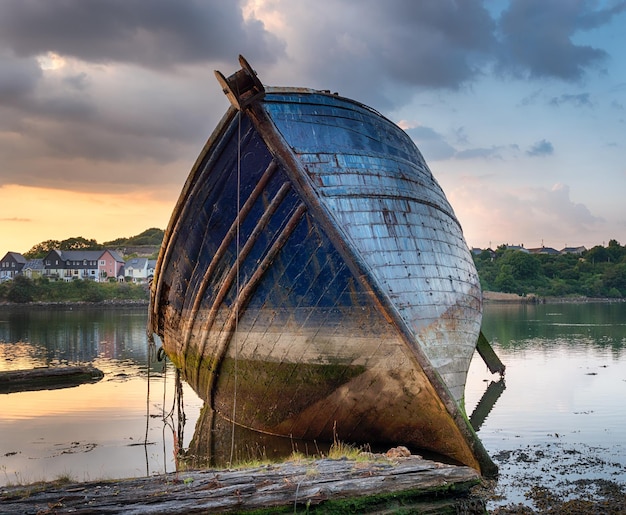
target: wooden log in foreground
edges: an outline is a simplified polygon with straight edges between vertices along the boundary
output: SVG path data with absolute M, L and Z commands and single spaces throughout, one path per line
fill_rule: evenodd
M 11 393 L 27 391 L 62 388 L 74 386 L 88 382 L 94 382 L 98 381 L 103 377 L 103 373 L 98 369 L 91 366 L 61 366 L 57 367 L 43 367 L 25 370 L 0 371 L 0 393 Z
M 485 513 L 484 501 L 469 496 L 469 489 L 481 482 L 478 473 L 469 467 L 442 464 L 412 456 L 393 460 L 374 458 L 362 462 L 348 459 L 299 460 L 239 470 L 213 470 L 190 472 L 135 479 L 68 484 L 62 486 L 51 484 L 5 487 L 0 497 L 1 512 L 7 514 L 62 513 L 87 514 L 137 514 L 246 513 L 255 509 L 254 513 L 393 513 L 397 511 L 416 513 Z

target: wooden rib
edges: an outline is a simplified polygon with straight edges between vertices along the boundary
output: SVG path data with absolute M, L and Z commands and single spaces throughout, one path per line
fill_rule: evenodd
M 265 211 L 258 221 L 252 232 L 236 258 L 235 262 L 222 282 L 209 311 L 208 317 L 202 328 L 199 340 L 200 344 L 198 351 L 198 356 L 204 356 L 205 349 L 209 331 L 214 322 L 220 307 L 233 283 L 237 275 L 238 270 L 247 257 L 256 242 L 267 226 L 270 220 L 289 191 L 291 187 L 290 182 L 285 182 L 278 191 Z M 202 360 L 198 358 L 197 370 L 199 370 Z
M 215 380 L 220 366 L 232 337 L 235 333 L 237 323 L 240 315 L 248 304 L 255 289 L 265 273 L 271 266 L 278 253 L 285 245 L 307 210 L 304 204 L 300 203 L 279 235 L 255 270 L 251 277 L 239 292 L 224 326 L 214 355 L 215 359 L 210 361 L 209 376 L 207 389 L 210 408 L 214 409 L 214 394 Z
M 237 228 L 250 212 L 254 204 L 264 190 L 277 168 L 277 162 L 273 159 L 266 169 L 264 173 L 240 210 L 213 257 L 203 276 L 196 294 L 192 308 L 186 323 L 184 337 L 183 350 L 185 353 L 189 342 L 193 326 L 195 323 L 198 311 L 211 278 L 217 266 L 237 233 Z

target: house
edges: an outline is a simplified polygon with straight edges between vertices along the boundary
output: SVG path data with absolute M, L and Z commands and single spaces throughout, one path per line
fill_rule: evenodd
M 20 273 L 27 260 L 20 253 L 14 252 L 8 252 L 0 261 L 0 281 L 10 280 Z
M 531 254 L 540 254 L 555 255 L 559 255 L 559 251 L 553 248 L 549 247 L 542 246 L 542 247 L 530 249 L 529 250 Z
M 151 260 L 144 258 L 137 257 L 128 260 L 125 264 L 124 272 L 126 277 L 130 278 L 134 282 L 142 283 L 149 281 L 153 278 L 156 265 L 156 260 Z
M 580 255 L 587 251 L 586 247 L 584 246 L 581 246 L 577 247 L 567 247 L 563 248 L 560 252 L 560 254 L 573 254 Z
M 28 260 L 22 269 L 21 274 L 30 279 L 41 278 L 44 274 L 44 268 L 43 259 L 32 259 Z
M 137 257 L 128 260 L 125 264 L 125 277 L 130 278 L 134 282 L 138 282 L 140 283 L 148 281 L 149 276 L 154 274 L 154 262 L 153 260 L 151 275 L 149 272 L 150 259 Z
M 52 250 L 43 258 L 44 268 L 43 276 L 48 278 L 69 281 L 76 279 L 91 280 L 97 281 L 99 277 L 98 272 L 98 265 L 99 259 L 103 252 L 102 250 Z
M 102 253 L 98 261 L 98 281 L 107 281 L 113 278 L 118 281 L 123 281 L 124 277 L 124 271 L 125 263 L 123 259 L 117 251 L 106 249 Z
M 91 280 L 101 282 L 114 278 L 118 280 L 123 279 L 124 259 L 115 251 L 107 249 L 103 250 L 51 250 L 43 259 L 43 277 L 68 281 L 75 279 Z
M 507 245 L 509 244 L 505 245 L 506 249 L 509 250 L 519 251 L 525 253 L 529 253 L 529 250 L 523 247 L 525 246 L 521 245 Z

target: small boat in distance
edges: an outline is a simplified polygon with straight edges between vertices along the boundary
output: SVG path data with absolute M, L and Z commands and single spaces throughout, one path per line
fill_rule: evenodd
M 244 58 L 240 56 L 241 69 L 227 78 L 217 71 L 217 78 L 232 104 L 200 153 L 174 209 L 158 259 L 151 294 L 149 333 L 159 338 L 167 355 L 207 405 L 234 424 L 265 433 L 300 439 L 397 446 L 434 451 L 492 476 L 497 470 L 471 426 L 462 404 L 467 372 L 481 330 L 482 296 L 476 271 L 460 225 L 443 192 L 409 135 L 379 113 L 360 103 L 329 92 L 300 88 L 265 88 Z

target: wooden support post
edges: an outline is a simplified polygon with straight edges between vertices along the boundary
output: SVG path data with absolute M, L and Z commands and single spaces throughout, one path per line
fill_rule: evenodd
M 491 373 L 498 373 L 503 376 L 506 368 L 495 353 L 482 331 L 480 331 L 476 349 L 487 366 Z

